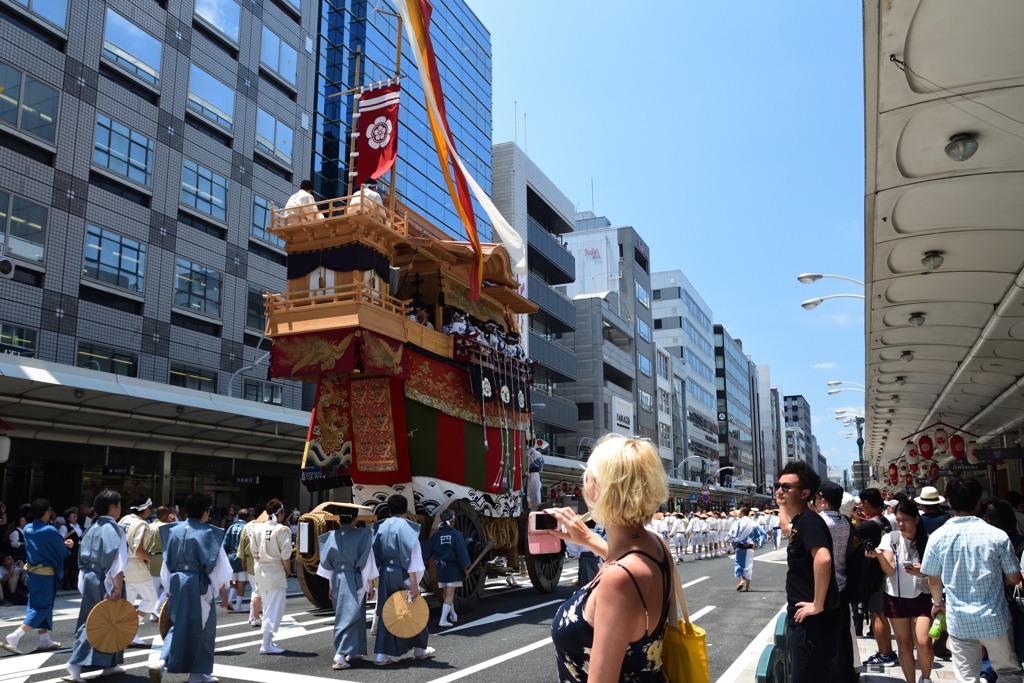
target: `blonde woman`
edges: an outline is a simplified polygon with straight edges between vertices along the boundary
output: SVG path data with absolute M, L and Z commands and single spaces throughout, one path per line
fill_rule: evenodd
M 605 683 L 622 680 L 663 683 L 661 648 L 672 597 L 672 555 L 660 536 L 643 528 L 667 498 L 667 484 L 656 447 L 650 440 L 610 435 L 596 443 L 583 476 L 583 495 L 595 521 L 606 529 L 607 541 L 591 531 L 574 511 L 563 507 L 547 511 L 558 519 L 558 529 L 548 532 L 562 539 L 584 546 L 606 560 L 596 577 L 561 606 L 551 625 L 560 682 Z

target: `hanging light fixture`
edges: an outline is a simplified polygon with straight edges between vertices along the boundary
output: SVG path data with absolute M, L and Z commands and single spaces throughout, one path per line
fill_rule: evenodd
M 919 440 L 918 447 L 921 457 L 926 460 L 931 460 L 934 453 L 933 441 L 930 436 L 924 435 Z
M 944 150 L 947 157 L 953 161 L 958 162 L 966 161 L 974 155 L 978 149 L 979 145 L 972 134 L 968 133 L 959 133 L 952 136 L 949 143 L 945 146 Z
M 894 383 L 898 386 L 904 386 L 906 383 L 906 377 L 902 376 L 898 376 L 895 380 Z
M 951 454 L 954 459 L 963 459 L 966 454 L 966 446 L 963 438 L 959 435 L 955 435 L 949 438 L 949 447 Z
M 928 270 L 937 270 L 943 264 L 944 260 L 941 251 L 927 251 L 921 261 L 921 265 Z
M 909 351 L 905 351 L 900 354 L 900 359 L 904 362 L 908 363 L 914 359 L 914 354 Z
M 925 316 L 921 313 L 913 313 L 908 317 L 908 322 L 911 326 L 918 327 L 922 326 L 926 321 Z
M 970 441 L 966 447 L 966 455 L 967 461 L 971 464 L 978 464 L 979 460 L 977 456 L 977 452 L 980 448 L 978 443 L 974 441 Z
M 937 450 L 941 449 L 946 447 L 948 442 L 948 434 L 944 428 L 941 427 L 934 432 L 934 444 Z

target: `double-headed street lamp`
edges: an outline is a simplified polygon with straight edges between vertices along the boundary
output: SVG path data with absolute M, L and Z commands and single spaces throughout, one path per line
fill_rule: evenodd
M 849 277 L 836 275 L 815 273 L 803 273 L 798 276 L 797 280 L 803 284 L 812 284 L 824 278 L 843 280 L 864 287 L 864 282 Z M 837 298 L 852 298 L 865 299 L 864 295 L 860 294 L 836 294 L 810 299 L 801 304 L 804 309 L 811 310 L 815 308 L 826 300 Z

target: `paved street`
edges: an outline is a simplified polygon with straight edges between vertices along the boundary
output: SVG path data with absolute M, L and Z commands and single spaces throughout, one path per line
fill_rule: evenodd
M 248 681 L 259 683 L 312 683 L 313 677 L 347 681 L 380 681 L 386 674 L 388 681 L 435 683 L 454 681 L 555 681 L 554 655 L 549 639 L 550 622 L 559 604 L 572 594 L 575 563 L 567 563 L 560 586 L 550 595 L 540 595 L 530 586 L 509 589 L 500 578 L 490 582 L 484 599 L 473 613 L 460 614 L 460 625 L 441 634 L 436 626 L 440 609 L 432 608 L 430 644 L 437 649 L 436 659 L 415 662 L 408 658 L 384 669 L 364 660 L 348 671 L 331 671 L 333 613 L 312 609 L 292 579 L 285 626 L 277 639 L 289 652 L 279 656 L 259 655 L 260 633 L 247 625 L 245 616 L 218 610 L 218 653 L 215 673 L 223 682 Z M 708 633 L 711 680 L 716 681 L 781 608 L 784 601 L 784 553 L 774 553 L 769 549 L 758 551 L 752 593 L 735 593 L 731 557 L 678 565 L 692 616 Z M 68 593 L 59 599 L 54 638 L 69 648 L 51 653 L 32 654 L 28 648 L 35 648 L 35 635 L 26 636 L 23 656 L 5 655 L 0 661 L 0 683 L 56 683 L 69 656 L 77 610 L 76 596 Z M 131 649 L 126 654 L 126 675 L 116 678 L 117 683 L 133 683 L 147 679 L 146 667 L 155 650 Z M 19 622 L 25 608 L 1 607 L 0 634 L 6 634 Z M 147 641 L 160 643 L 156 624 L 146 624 L 139 632 Z M 184 675 L 166 675 L 165 680 L 176 683 L 186 680 Z

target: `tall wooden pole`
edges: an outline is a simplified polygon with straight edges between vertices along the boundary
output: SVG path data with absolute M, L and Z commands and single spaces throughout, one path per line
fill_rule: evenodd
M 385 12 L 381 13 L 397 17 L 396 53 L 394 73 L 395 82 L 400 84 L 400 73 L 403 42 L 403 22 L 402 15 Z M 390 192 L 388 204 L 388 212 L 393 222 L 397 190 L 397 174 L 398 156 L 396 152 L 395 162 L 393 163 L 390 175 Z
M 355 175 L 355 170 L 357 154 L 357 145 L 356 141 L 359 134 L 359 91 L 357 90 L 353 106 L 352 123 L 350 131 L 350 151 L 349 160 L 346 197 L 352 195 L 352 186 Z M 361 45 L 357 45 L 356 55 L 355 76 L 354 81 L 356 88 L 358 88 L 361 74 Z

